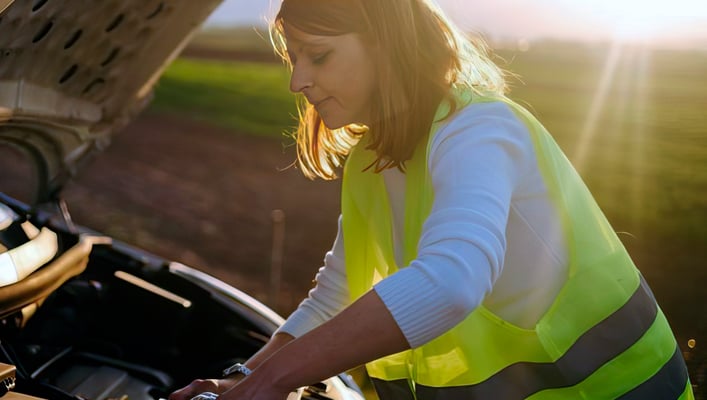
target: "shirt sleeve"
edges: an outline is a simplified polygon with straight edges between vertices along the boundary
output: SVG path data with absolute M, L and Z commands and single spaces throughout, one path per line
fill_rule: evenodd
M 284 332 L 296 337 L 300 336 L 315 328 L 331 318 L 338 313 L 350 303 L 350 297 L 346 277 L 344 258 L 343 236 L 341 226 L 341 215 L 338 224 L 338 232 L 332 249 L 326 253 L 324 260 L 324 266 L 320 268 L 315 278 L 315 287 L 309 292 L 308 296 L 287 319 L 277 332 Z
M 447 331 L 460 322 L 481 303 L 502 271 L 506 244 L 505 233 L 513 190 L 532 157 L 533 148 L 527 129 L 503 103 L 489 103 L 471 105 L 462 110 L 438 132 L 433 140 L 428 161 L 435 197 L 431 212 L 424 224 L 418 247 L 418 256 L 410 265 L 378 283 L 374 288 L 398 324 L 411 347 L 419 347 Z

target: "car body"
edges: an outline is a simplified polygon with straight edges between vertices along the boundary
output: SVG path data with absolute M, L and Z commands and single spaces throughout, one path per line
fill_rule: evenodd
M 81 0 L 0 0 L 0 171 L 0 323 L 0 363 L 14 371 L 13 393 L 48 399 L 160 399 L 197 377 L 216 377 L 229 365 L 246 359 L 265 344 L 284 319 L 257 300 L 204 272 L 150 253 L 73 223 L 60 192 L 77 171 L 110 143 L 111 137 L 144 109 L 161 74 L 221 0 L 143 0 L 88 2 Z M 304 388 L 296 395 L 304 399 L 361 399 L 360 391 L 349 375 L 343 374 Z

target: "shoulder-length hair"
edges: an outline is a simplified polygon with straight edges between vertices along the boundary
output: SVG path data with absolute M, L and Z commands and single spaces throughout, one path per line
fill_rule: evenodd
M 372 59 L 378 72 L 378 89 L 370 103 L 372 120 L 370 126 L 351 125 L 332 130 L 327 128 L 315 108 L 300 95 L 298 99 L 299 125 L 295 133 L 300 168 L 308 178 L 336 179 L 336 169 L 341 166 L 350 149 L 364 133 L 370 136 L 368 148 L 376 151 L 377 159 L 372 165 L 376 172 L 395 167 L 404 170 L 406 160 L 410 159 L 419 141 L 427 136 L 440 101 L 448 97 L 452 86 L 465 86 L 480 94 L 504 94 L 506 87 L 503 71 L 491 61 L 486 45 L 479 39 L 472 40 L 459 31 L 430 0 L 283 0 L 279 12 L 271 25 L 270 38 L 276 51 L 291 69 L 292 64 L 288 56 L 285 29 L 286 24 L 313 35 L 333 36 L 356 32 L 373 51 Z

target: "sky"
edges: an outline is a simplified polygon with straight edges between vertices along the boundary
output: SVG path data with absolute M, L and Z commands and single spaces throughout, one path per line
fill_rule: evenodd
M 436 0 L 441 8 L 464 30 L 482 33 L 492 40 L 534 40 L 544 38 L 571 40 L 608 40 L 616 38 L 627 41 L 646 41 L 683 46 L 707 48 L 707 0 Z M 268 17 L 274 15 L 280 0 L 225 0 L 207 22 L 207 26 L 251 25 L 263 25 Z

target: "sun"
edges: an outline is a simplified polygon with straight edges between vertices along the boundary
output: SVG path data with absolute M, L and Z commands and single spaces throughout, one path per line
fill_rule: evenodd
M 587 12 L 612 30 L 612 34 L 616 39 L 625 40 L 639 40 L 654 39 L 665 33 L 669 33 L 674 29 L 679 29 L 683 24 L 700 19 L 704 20 L 707 16 L 707 1 L 703 0 L 586 0 L 582 1 L 572 0 L 561 0 L 565 5 Z

